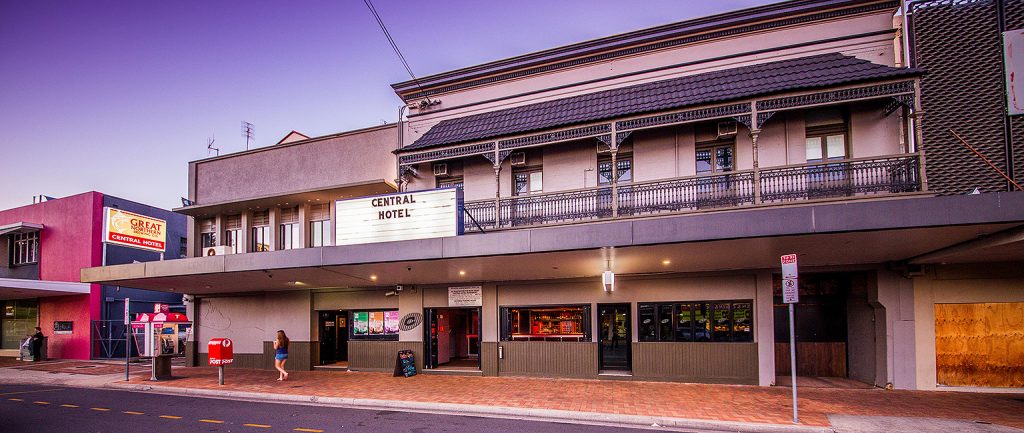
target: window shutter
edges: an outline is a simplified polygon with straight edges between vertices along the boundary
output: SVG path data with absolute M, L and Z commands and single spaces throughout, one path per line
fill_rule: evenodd
M 330 220 L 330 206 L 327 202 L 323 204 L 315 204 L 311 205 L 311 213 L 310 220 L 315 221 Z
M 253 213 L 253 221 L 252 225 L 255 227 L 264 226 L 269 226 L 269 211 L 257 211 Z
M 215 219 L 211 218 L 201 220 L 200 225 L 200 233 L 211 233 L 216 231 L 215 224 Z
M 299 221 L 298 208 L 297 207 L 293 208 L 289 208 L 281 209 L 281 224 L 287 224 L 296 223 Z
M 241 221 L 241 215 L 230 215 L 225 218 L 225 230 L 234 230 L 241 229 L 242 226 Z

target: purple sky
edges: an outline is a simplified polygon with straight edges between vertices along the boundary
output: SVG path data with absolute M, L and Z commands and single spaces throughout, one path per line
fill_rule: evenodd
M 3 162 L 0 210 L 30 203 L 37 194 L 59 197 L 92 190 L 166 208 L 178 207 L 187 190 L 187 161 L 207 157 L 206 138 L 214 136 L 222 155 L 245 149 L 239 125 L 242 119 L 256 124 L 255 147 L 272 145 L 292 129 L 316 136 L 395 121 L 401 103 L 388 86 L 409 78 L 361 0 L 327 1 L 175 1 L 171 2 L 0 0 L 0 150 Z M 620 0 L 413 1 L 375 0 L 375 6 L 415 72 L 421 76 L 641 28 L 768 3 L 764 0 L 697 1 L 667 0 L 624 1 Z

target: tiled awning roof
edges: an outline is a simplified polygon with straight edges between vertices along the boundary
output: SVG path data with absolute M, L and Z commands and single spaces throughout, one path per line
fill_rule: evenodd
M 441 121 L 413 143 L 403 148 L 402 151 L 418 150 L 539 130 L 638 114 L 726 101 L 797 90 L 821 88 L 874 80 L 889 79 L 920 75 L 921 70 L 910 68 L 895 68 L 836 53 L 830 53 L 704 73 L 559 99 Z

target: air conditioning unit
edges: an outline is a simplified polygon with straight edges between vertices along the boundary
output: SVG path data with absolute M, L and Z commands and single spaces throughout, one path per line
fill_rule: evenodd
M 737 121 L 723 121 L 717 123 L 718 137 L 730 136 L 737 134 Z
M 207 247 L 203 249 L 203 256 L 217 256 L 233 254 L 233 247 L 229 246 L 216 246 L 212 247 Z
M 442 177 L 450 175 L 447 163 L 438 163 L 433 165 L 433 173 L 435 177 Z
M 511 165 L 515 166 L 519 166 L 526 165 L 526 156 L 525 152 L 515 152 L 510 154 L 510 159 Z

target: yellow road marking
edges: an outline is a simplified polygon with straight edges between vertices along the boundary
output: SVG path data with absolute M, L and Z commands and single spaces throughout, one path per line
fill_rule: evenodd
M 49 405 L 50 403 L 51 402 L 41 401 L 34 401 L 33 403 L 41 405 Z
M 92 407 L 91 410 L 100 411 L 110 411 L 110 409 L 108 408 L 96 407 Z
M 8 400 L 12 401 L 16 401 L 20 402 L 25 400 L 24 399 L 18 398 L 8 398 Z
M 294 431 L 306 432 L 317 433 L 321 433 L 324 431 L 322 430 L 316 429 L 296 428 L 295 427 Z
M 201 419 L 198 421 L 206 423 L 210 423 L 221 424 L 225 422 L 221 420 L 219 420 Z
M 179 416 L 165 415 L 160 415 L 159 418 L 172 419 L 180 419 L 183 417 Z
M 71 404 L 62 404 L 59 406 L 63 407 L 70 408 L 78 408 L 79 406 Z
M 56 388 L 54 389 L 33 390 L 27 391 L 20 391 L 14 392 L 0 393 L 0 396 L 21 394 L 34 393 L 52 391 L 56 391 L 65 390 L 62 388 Z
M 269 425 L 257 424 L 252 424 L 246 423 L 248 424 L 243 424 L 243 426 L 259 428 L 270 428 L 273 427 Z
M 128 411 L 124 411 L 121 413 L 132 415 L 142 415 L 145 413 L 143 412 Z

